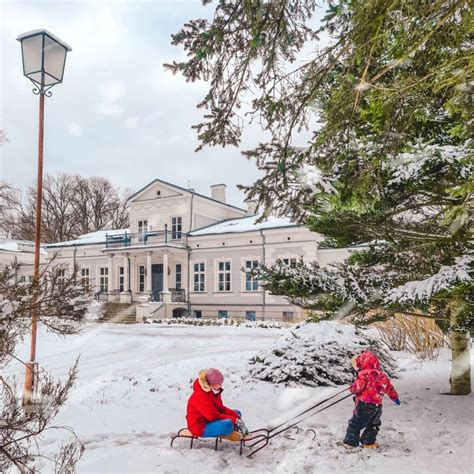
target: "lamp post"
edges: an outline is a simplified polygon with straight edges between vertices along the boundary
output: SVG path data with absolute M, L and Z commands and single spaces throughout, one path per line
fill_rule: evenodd
M 20 35 L 16 38 L 21 44 L 23 68 L 23 74 L 34 84 L 33 93 L 39 96 L 39 120 L 38 143 L 37 187 L 36 198 L 35 235 L 34 258 L 34 295 L 39 287 L 40 248 L 43 170 L 44 107 L 44 98 L 52 95 L 50 90 L 53 86 L 62 82 L 67 52 L 72 50 L 70 46 L 46 30 L 41 29 L 32 31 Z M 39 369 L 36 360 L 36 345 L 37 323 L 39 312 L 39 308 L 35 297 L 32 298 L 32 325 L 30 355 L 30 360 L 26 365 L 24 392 L 24 404 L 28 405 L 33 402 L 33 394 L 37 384 L 36 375 Z

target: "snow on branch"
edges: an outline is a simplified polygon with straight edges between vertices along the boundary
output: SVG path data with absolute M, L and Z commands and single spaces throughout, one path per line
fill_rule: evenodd
M 467 159 L 465 163 L 461 163 L 473 152 L 463 146 L 441 145 L 436 144 L 430 145 L 423 144 L 418 147 L 408 152 L 397 155 L 396 159 L 392 160 L 387 166 L 393 170 L 393 175 L 389 183 L 391 185 L 396 185 L 409 180 L 417 180 L 423 178 L 426 173 L 426 168 L 435 164 L 448 166 L 455 165 L 456 167 L 460 166 L 460 171 L 463 178 L 468 178 L 472 172 L 472 164 Z
M 452 289 L 458 284 L 462 282 L 472 282 L 472 265 L 474 261 L 474 257 L 466 255 L 457 258 L 454 264 L 450 266 L 442 266 L 437 273 L 426 279 L 417 281 L 411 281 L 404 284 L 391 290 L 384 299 L 384 305 L 419 303 L 425 303 L 442 291 Z
M 297 179 L 300 185 L 304 189 L 309 189 L 318 195 L 321 191 L 323 191 L 328 194 L 336 193 L 336 191 L 332 184 L 330 179 L 322 174 L 321 170 L 315 166 L 305 164 L 301 168 L 297 176 Z

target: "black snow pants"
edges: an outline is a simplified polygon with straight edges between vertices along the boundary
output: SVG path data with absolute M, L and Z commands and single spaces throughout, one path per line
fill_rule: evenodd
M 355 447 L 359 445 L 359 441 L 362 444 L 373 444 L 375 441 L 381 425 L 382 405 L 378 405 L 365 402 L 359 401 L 355 409 L 352 417 L 349 421 L 344 443 Z M 364 430 L 362 434 L 360 434 L 361 430 Z

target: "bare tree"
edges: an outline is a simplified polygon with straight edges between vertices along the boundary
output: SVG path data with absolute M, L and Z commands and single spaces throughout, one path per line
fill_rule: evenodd
M 129 225 L 128 200 L 132 193 L 131 189 L 127 188 L 122 190 L 118 196 L 118 199 L 111 213 L 111 228 L 120 229 L 127 228 Z
M 0 376 L 0 472 L 6 472 L 14 466 L 22 473 L 30 473 L 37 472 L 37 462 L 50 462 L 56 472 L 73 472 L 75 465 L 82 455 L 84 448 L 70 428 L 51 425 L 67 398 L 77 377 L 77 360 L 64 382 L 55 381 L 48 373 L 36 373 L 38 391 L 36 395 L 36 403 L 27 410 L 23 405 L 15 379 Z M 15 354 L 15 348 L 29 330 L 31 325 L 30 313 L 34 303 L 41 307 L 40 322 L 56 333 L 63 334 L 70 334 L 79 330 L 78 324 L 83 317 L 90 298 L 89 289 L 79 285 L 75 269 L 66 277 L 64 265 L 56 265 L 43 269 L 38 283 L 18 283 L 16 277 L 18 268 L 13 264 L 0 270 L 0 367 L 4 367 L 14 359 L 19 360 Z M 38 442 L 40 437 L 50 430 L 67 430 L 72 437 L 71 441 L 60 447 L 55 455 L 51 456 L 40 449 Z
M 61 173 L 54 175 L 46 175 L 43 184 L 42 241 L 48 243 L 70 240 L 82 234 L 110 228 L 122 228 L 128 226 L 127 198 L 130 192 L 122 193 L 112 185 L 108 179 L 100 177 L 85 178 L 78 175 L 72 175 L 65 173 Z M 36 206 L 35 202 L 36 186 L 30 186 L 27 191 L 25 200 L 17 205 L 15 220 L 9 223 L 10 228 L 14 228 L 13 237 L 32 240 L 34 235 L 35 213 Z
M 76 193 L 73 203 L 75 211 L 74 220 L 77 227 L 77 233 L 81 234 L 98 230 L 110 228 L 120 228 L 128 225 L 127 200 L 127 193 L 120 195 L 118 190 L 114 188 L 110 181 L 105 178 L 99 177 L 93 177 L 89 178 L 81 178 L 77 180 Z
M 0 233 L 11 233 L 11 223 L 14 218 L 14 209 L 17 208 L 21 198 L 21 195 L 19 191 L 8 183 L 8 182 L 0 180 Z M 0 138 L 1 141 L 1 135 Z

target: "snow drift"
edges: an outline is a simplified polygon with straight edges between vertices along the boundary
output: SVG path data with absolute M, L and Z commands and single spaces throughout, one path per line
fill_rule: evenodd
M 396 377 L 397 371 L 396 362 L 375 335 L 358 331 L 351 325 L 346 325 L 333 321 L 323 321 L 319 323 L 306 322 L 297 325 L 285 332 L 274 344 L 272 348 L 260 352 L 249 361 L 249 370 L 250 376 L 258 379 L 275 383 L 285 383 L 296 382 L 311 386 L 322 386 L 347 384 L 353 381 L 355 374 L 351 365 L 351 357 L 366 350 L 374 352 L 379 357 L 382 369 L 391 377 Z

